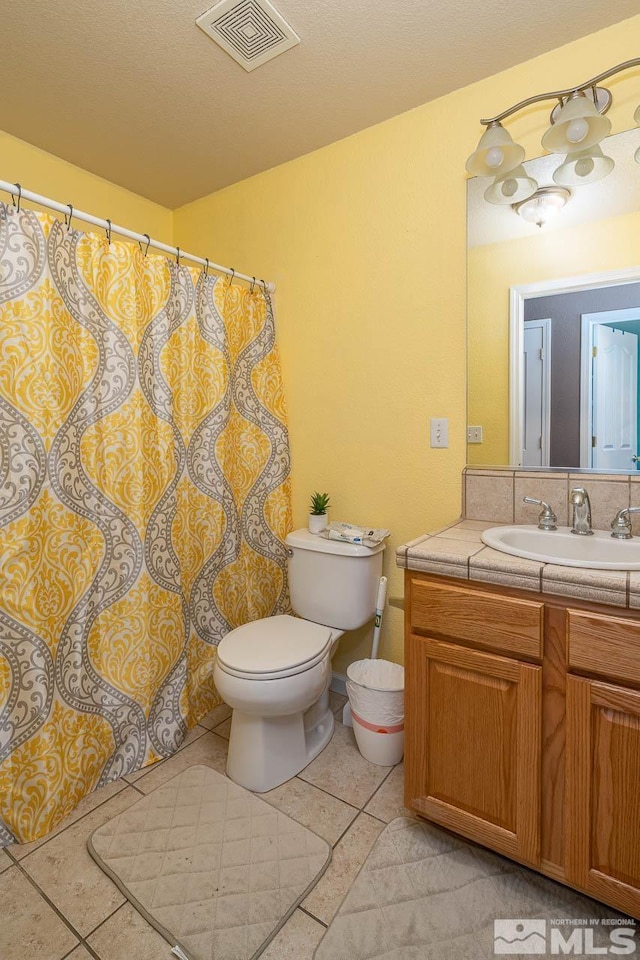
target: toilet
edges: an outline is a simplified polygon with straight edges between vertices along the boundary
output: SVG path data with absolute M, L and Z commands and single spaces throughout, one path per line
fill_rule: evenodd
M 213 679 L 222 698 L 233 709 L 226 774 L 243 787 L 256 792 L 268 791 L 296 775 L 321 752 L 331 738 L 335 721 L 329 706 L 329 686 L 331 679 L 331 659 L 343 632 L 361 627 L 374 616 L 377 589 L 382 570 L 383 543 L 373 548 L 324 538 L 300 528 L 286 537 L 291 605 L 297 616 L 274 616 L 250 622 L 231 631 L 220 641 Z

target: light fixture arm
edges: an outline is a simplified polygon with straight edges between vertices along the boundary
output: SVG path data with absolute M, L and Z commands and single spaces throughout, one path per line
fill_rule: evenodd
M 562 90 L 552 91 L 532 96 L 519 102 L 492 118 L 479 120 L 482 125 L 487 126 L 498 123 L 522 109 L 535 103 L 547 100 L 562 100 L 574 93 L 584 91 L 590 88 L 595 88 L 602 81 L 625 70 L 640 67 L 640 57 L 628 60 L 609 69 L 581 84 Z

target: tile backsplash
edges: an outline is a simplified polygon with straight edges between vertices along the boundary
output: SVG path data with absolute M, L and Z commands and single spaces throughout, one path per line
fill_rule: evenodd
M 640 506 L 640 476 L 630 475 L 588 474 L 557 471 L 551 472 L 516 470 L 512 468 L 486 468 L 466 467 L 463 473 L 463 515 L 466 519 L 499 523 L 514 523 L 525 524 L 536 523 L 540 510 L 539 506 L 522 503 L 525 495 L 549 502 L 557 516 L 559 526 L 565 526 L 570 522 L 569 491 L 576 486 L 585 487 L 591 502 L 593 528 L 607 530 L 617 511 L 623 507 Z M 640 514 L 632 516 L 634 535 L 640 535 Z

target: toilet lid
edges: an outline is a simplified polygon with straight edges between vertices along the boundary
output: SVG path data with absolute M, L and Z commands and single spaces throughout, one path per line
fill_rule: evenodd
M 333 636 L 331 628 L 298 618 L 282 615 L 257 620 L 236 628 L 224 637 L 218 646 L 218 661 L 221 666 L 236 675 L 266 679 L 270 677 L 290 675 L 309 668 L 324 657 L 331 645 Z

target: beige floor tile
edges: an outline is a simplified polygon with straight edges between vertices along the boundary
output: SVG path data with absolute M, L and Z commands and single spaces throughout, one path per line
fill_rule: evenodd
M 213 732 L 217 735 L 224 738 L 228 741 L 230 736 L 231 723 L 231 719 L 230 717 L 224 721 L 217 726 Z
M 347 697 L 329 690 L 329 706 L 333 713 L 339 718 L 341 718 L 344 705 L 347 701 Z
M 332 860 L 327 870 L 303 903 L 304 908 L 324 923 L 330 923 L 380 833 L 384 828 L 384 824 L 362 812 L 334 849 Z
M 339 838 L 358 814 L 358 810 L 351 806 L 296 777 L 260 796 L 296 821 L 306 826 L 333 845 Z
M 299 774 L 302 779 L 359 808 L 364 807 L 391 768 L 371 764 L 362 757 L 358 750 L 352 729 L 337 721 L 332 740 L 317 758 Z
M 0 875 L 0 957 L 4 960 L 61 960 L 79 941 L 23 875 L 18 867 L 14 867 Z
M 4 872 L 7 869 L 11 866 L 13 862 L 4 849 L 0 849 L 0 873 Z
M 140 799 L 139 794 L 130 786 L 120 793 L 27 856 L 21 863 L 24 868 L 53 903 L 83 936 L 89 933 L 121 904 L 125 898 L 89 855 L 85 842 L 95 829 Z
M 227 704 L 223 703 L 217 706 L 204 717 L 200 719 L 199 724 L 210 730 L 212 730 L 222 722 L 226 720 L 231 716 L 232 710 Z
M 309 916 L 301 910 L 296 910 L 266 949 L 261 955 L 261 960 L 312 960 L 315 949 L 325 932 L 325 927 Z
M 225 773 L 228 742 L 210 731 L 170 758 L 149 768 L 145 775 L 136 780 L 136 787 L 147 795 L 158 786 L 194 764 L 206 764 L 221 773 Z
M 122 780 L 118 780 L 92 792 L 82 799 L 76 808 L 47 835 L 30 843 L 12 845 L 8 848 L 16 859 L 21 860 L 29 854 L 40 847 L 46 842 L 59 834 L 88 813 L 126 788 L 127 784 Z
M 170 944 L 145 920 L 131 904 L 126 903 L 88 938 L 87 942 L 102 960 L 124 960 L 124 958 L 135 958 L 135 960 L 168 960 L 172 957 Z
M 397 817 L 406 816 L 413 816 L 413 813 L 404 806 L 404 770 L 402 762 L 394 769 L 371 799 L 365 808 L 366 812 L 388 823 Z
M 79 945 L 76 949 L 71 952 L 64 960 L 93 960 L 93 957 L 83 945 Z
M 208 732 L 207 728 L 198 724 L 188 732 L 184 740 L 176 752 L 177 753 L 184 749 L 192 743 Z M 164 761 L 158 761 L 157 763 L 149 765 L 138 770 L 131 774 L 126 775 L 123 779 L 130 784 L 136 783 L 140 778 L 144 776 Z

